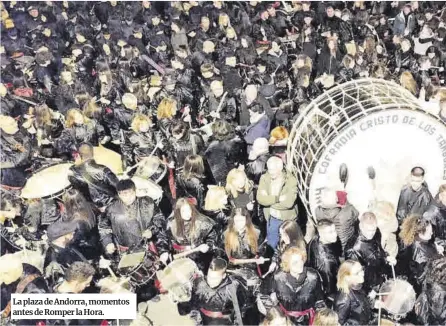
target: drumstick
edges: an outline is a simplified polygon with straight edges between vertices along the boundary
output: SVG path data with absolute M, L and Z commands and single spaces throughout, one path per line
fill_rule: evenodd
M 256 263 L 258 259 L 254 258 L 250 259 L 236 259 L 238 260 L 236 265 L 247 264 L 252 263 Z M 265 262 L 270 261 L 270 258 L 264 258 L 264 260 Z
M 173 260 L 185 257 L 189 255 L 200 251 L 200 246 L 197 247 L 188 251 L 183 252 L 175 255 L 173 255 L 173 259 L 175 259 Z
M 115 281 L 118 279 L 116 275 L 110 267 L 111 266 L 107 266 L 107 268 L 110 274 Z M 102 255 L 101 258 L 101 259 L 105 259 Z
M 125 175 L 126 174 L 127 176 L 129 172 L 133 169 L 137 167 L 142 164 L 145 160 L 144 159 L 140 161 L 134 165 L 126 169 Z M 157 143 L 155 147 L 147 158 L 150 158 L 154 154 L 156 150 L 159 146 L 160 143 Z

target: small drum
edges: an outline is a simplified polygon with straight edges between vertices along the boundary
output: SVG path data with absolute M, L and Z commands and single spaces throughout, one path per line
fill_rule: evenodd
M 148 251 L 143 251 L 134 253 L 126 254 L 122 256 L 118 266 L 118 271 L 121 276 L 124 276 L 129 279 L 130 285 L 135 288 L 147 284 L 155 276 L 158 266 L 158 261 L 152 252 Z
M 121 155 L 111 150 L 101 146 L 98 146 L 93 148 L 94 154 L 94 158 L 96 162 L 97 163 L 105 166 L 109 168 L 112 172 L 116 174 L 120 174 L 123 173 L 123 165 Z
M 163 191 L 161 187 L 157 184 L 151 180 L 144 179 L 140 177 L 135 176 L 131 178 L 132 180 L 135 184 L 137 190 L 136 191 L 136 195 L 139 197 L 148 196 L 154 200 L 155 202 L 159 202 L 161 199 L 163 195 Z
M 257 273 L 253 270 L 248 268 L 238 268 L 240 269 L 231 270 L 227 270 L 228 273 L 233 275 L 236 276 L 237 280 L 240 280 L 243 285 L 247 288 L 249 292 L 253 294 L 258 292 L 261 284 L 261 280 Z
M 159 159 L 159 158 L 155 156 L 147 157 L 142 159 L 143 161 L 138 167 L 134 175 L 134 176 L 139 177 L 145 179 L 149 179 L 158 184 L 160 183 L 167 173 L 167 165 L 163 164 Z
M 61 163 L 48 166 L 36 171 L 27 181 L 21 192 L 21 197 L 25 199 L 48 198 L 52 198 L 60 196 L 67 189 L 71 186 L 68 176 L 70 167 L 74 164 L 70 163 Z
M 173 302 L 186 302 L 190 300 L 192 291 L 192 283 L 193 279 L 200 275 L 197 265 L 189 258 L 180 258 L 172 262 L 163 270 L 156 273 L 162 289 L 169 291 L 168 292 L 169 296 Z
M 386 281 L 380 288 L 380 293 L 382 304 L 382 308 L 389 312 L 397 320 L 404 317 L 405 315 L 413 309 L 415 302 L 416 298 L 416 294 L 411 284 L 404 280 L 398 279 Z

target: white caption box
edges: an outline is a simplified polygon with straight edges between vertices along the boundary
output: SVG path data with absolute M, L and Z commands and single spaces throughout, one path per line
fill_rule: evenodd
M 136 301 L 136 294 L 129 293 L 123 294 L 11 294 L 11 319 L 15 320 L 18 319 L 135 319 L 137 310 Z

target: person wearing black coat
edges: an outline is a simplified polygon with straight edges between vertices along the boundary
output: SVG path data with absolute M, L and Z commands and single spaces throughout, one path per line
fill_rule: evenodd
M 285 251 L 282 257 L 282 269 L 274 275 L 274 278 L 271 291 L 276 298 L 283 313 L 289 317 L 294 325 L 312 325 L 316 311 L 325 307 L 323 290 L 318 272 L 312 268 L 308 267 L 304 267 L 306 256 L 305 251 L 295 247 L 291 247 Z
M 50 292 L 46 281 L 39 270 L 34 266 L 26 263 L 22 263 L 18 258 L 11 255 L 2 255 L 0 261 L 1 271 L 0 269 L 1 304 L 0 309 L 2 312 L 2 321 L 5 321 L 7 325 L 10 311 L 7 314 L 8 307 L 11 303 L 11 295 L 19 293 L 25 294 L 44 294 Z M 20 325 L 29 325 L 39 323 L 38 318 L 33 320 L 20 319 L 14 321 L 15 324 Z M 19 287 L 24 289 L 19 292 Z
M 419 321 L 426 325 L 446 325 L 446 257 L 438 257 L 429 264 L 427 268 L 426 279 L 424 284 L 423 291 L 417 301 L 415 311 L 418 315 Z
M 433 229 L 431 224 L 420 216 L 413 215 L 404 219 L 399 236 L 405 247 L 401 251 L 398 258 L 397 270 L 408 277 L 409 281 L 414 287 L 415 291 L 420 294 L 426 273 L 425 268 L 429 261 L 436 257 L 439 254 L 441 254 L 444 248 L 436 245 L 431 239 L 433 234 Z M 439 253 L 438 249 L 442 250 Z
M 440 241 L 446 243 L 446 185 L 441 185 L 437 195 L 423 215 L 423 218 L 430 222 L 434 229 L 434 235 L 435 239 Z
M 346 259 L 357 261 L 364 267 L 365 276 L 364 287 L 364 291 L 369 291 L 383 283 L 385 276 L 390 274 L 390 272 L 386 257 L 386 253 L 381 245 L 381 237 L 380 233 L 377 229 L 377 222 L 376 217 L 373 213 L 367 212 L 360 217 L 359 232 L 357 238 L 352 238 L 350 242 L 346 245 L 344 254 Z M 388 257 L 390 263 L 395 264 L 396 262 L 393 257 Z
M 1 156 L 1 163 L 0 167 L 1 171 L 1 184 L 10 187 L 22 187 L 25 185 L 27 176 L 25 169 L 29 166 L 31 153 L 31 143 L 28 137 L 24 136 L 22 132 L 18 129 L 17 121 L 11 117 L 2 115 L 0 118 L 1 140 L 0 145 L 2 155 Z
M 209 185 L 214 183 L 212 179 L 207 172 L 202 157 L 198 155 L 188 155 L 186 158 L 181 172 L 176 176 L 176 185 L 177 195 L 180 199 L 181 197 L 190 198 L 196 206 L 201 208 L 204 207 L 205 200 Z
M 118 182 L 118 179 L 114 173 L 108 168 L 102 165 L 96 163 L 93 157 L 93 147 L 88 144 L 83 144 L 80 148 L 81 164 L 72 166 L 70 169 L 69 182 L 77 189 L 82 192 L 85 198 L 90 200 L 100 209 L 105 208 L 114 198 L 116 194 L 116 186 Z
M 132 180 L 126 179 L 118 182 L 117 186 L 117 190 L 119 198 L 115 199 L 106 209 L 105 214 L 101 220 L 99 225 L 102 243 L 105 250 L 109 255 L 117 251 L 121 253 L 126 252 L 130 252 L 136 249 L 140 249 L 144 239 L 152 239 L 157 247 L 162 240 L 158 235 L 165 230 L 165 218 L 158 207 L 151 198 L 147 196 L 141 197 L 136 197 L 136 187 Z
M 337 237 L 335 226 L 333 222 L 329 220 L 322 220 L 318 222 L 317 228 L 318 230 L 318 235 L 311 240 L 307 247 L 308 256 L 307 261 L 307 266 L 311 267 L 318 271 L 322 279 L 323 287 L 326 296 L 333 299 L 337 290 L 336 283 L 336 277 L 338 269 L 340 265 L 341 247 Z
M 217 184 L 226 185 L 226 177 L 231 170 L 239 165 L 244 163 L 244 159 L 246 156 L 246 145 L 242 139 L 234 134 L 231 125 L 226 121 L 218 120 L 212 125 L 213 135 L 207 148 L 204 155 L 210 167 L 213 176 Z
M 203 276 L 196 278 L 193 282 L 192 296 L 190 302 L 190 308 L 198 310 L 201 316 L 203 325 L 242 325 L 242 313 L 245 309 L 247 304 L 246 299 L 247 295 L 247 291 L 236 277 L 227 275 L 226 270 L 227 264 L 222 258 L 216 258 L 211 263 L 205 279 Z
M 340 325 L 344 326 L 361 325 L 368 325 L 372 319 L 372 308 L 366 293 L 362 288 L 364 281 L 364 271 L 360 263 L 352 260 L 347 260 L 341 264 L 338 274 L 337 283 L 339 291 L 335 299 L 333 309 L 338 315 Z
M 198 134 L 194 133 L 190 131 L 190 125 L 183 121 L 175 121 L 170 130 L 172 136 L 168 139 L 172 150 L 167 154 L 170 162 L 175 162 L 175 166 L 177 169 L 181 168 L 184 164 L 185 158 L 189 155 L 199 155 L 203 153 L 205 149 L 205 145 L 202 137 Z
M 429 190 L 427 185 L 424 180 L 424 169 L 420 167 L 415 167 L 411 170 L 410 183 L 404 186 L 400 193 L 397 209 L 397 218 L 400 225 L 406 217 L 410 215 L 415 214 L 422 215 L 426 210 L 432 201 L 432 196 Z

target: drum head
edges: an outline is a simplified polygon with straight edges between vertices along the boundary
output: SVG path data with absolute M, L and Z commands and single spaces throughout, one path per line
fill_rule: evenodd
M 71 185 L 68 179 L 68 174 L 70 167 L 74 164 L 70 163 L 61 163 L 46 167 L 34 173 L 27 181 L 21 193 L 21 197 L 27 199 L 43 198 L 47 197 L 56 196 Z
M 416 298 L 416 294 L 411 284 L 404 280 L 398 279 L 394 280 L 389 280 L 382 285 L 380 289 L 382 305 L 385 310 L 392 314 L 397 315 L 403 315 L 407 313 L 413 309 L 415 302 Z
M 145 252 L 136 252 L 138 253 L 124 254 L 120 260 L 118 267 L 118 269 L 129 268 L 138 266 L 144 259 L 145 255 Z
M 192 260 L 188 258 L 180 258 L 172 262 L 163 270 L 157 272 L 157 276 L 163 288 L 164 289 L 168 290 L 175 286 L 181 285 L 189 282 L 193 279 L 194 275 L 198 269 L 196 264 Z
M 123 167 L 121 155 L 111 150 L 101 146 L 98 146 L 93 148 L 94 154 L 94 158 L 96 162 L 97 163 L 105 166 L 109 168 L 112 172 L 116 174 L 120 174 L 123 173 Z

